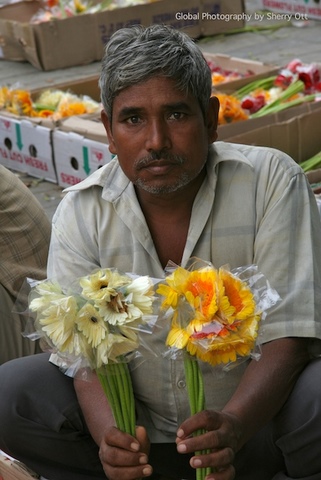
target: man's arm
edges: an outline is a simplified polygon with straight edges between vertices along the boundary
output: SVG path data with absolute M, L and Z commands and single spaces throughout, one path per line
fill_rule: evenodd
M 190 461 L 195 468 L 201 466 L 195 462 L 201 461 L 203 466 L 208 466 L 222 468 L 220 479 L 229 480 L 234 478 L 234 470 L 232 466 L 234 455 L 242 446 L 250 438 L 277 414 L 285 402 L 294 386 L 297 379 L 309 360 L 308 349 L 308 339 L 294 338 L 285 338 L 272 341 L 262 346 L 262 355 L 259 361 L 252 360 L 247 368 L 235 393 L 221 412 L 205 411 L 195 415 L 184 422 L 179 428 L 177 442 L 179 452 L 184 453 L 207 449 L 213 450 L 210 454 L 194 458 Z M 188 438 L 190 435 L 199 429 L 204 429 L 209 432 L 201 436 Z
M 270 421 L 281 408 L 287 399 L 293 388 L 301 372 L 309 361 L 308 346 L 309 339 L 299 338 L 285 338 L 269 342 L 262 346 L 262 355 L 259 361 L 252 361 L 246 371 L 238 388 L 232 398 L 224 408 L 223 412 L 234 415 L 241 421 L 242 429 L 242 433 L 237 448 L 238 449 L 255 433 L 269 421 Z
M 89 380 L 84 380 L 78 377 L 74 378 L 74 385 L 78 400 L 89 430 L 95 442 L 100 445 L 106 429 L 115 426 L 115 422 L 108 401 L 97 376 L 93 373 Z

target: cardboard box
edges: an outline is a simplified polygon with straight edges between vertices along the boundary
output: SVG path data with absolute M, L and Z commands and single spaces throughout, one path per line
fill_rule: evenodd
M 261 8 L 268 10 L 272 12 L 277 12 L 280 16 L 271 15 L 266 18 L 283 20 L 287 18 L 285 15 L 287 14 L 291 14 L 291 20 L 298 21 L 304 21 L 309 18 L 314 19 L 321 20 L 321 4 L 315 0 L 260 0 Z
M 158 0 L 151 3 L 122 8 L 90 14 L 85 14 L 37 24 L 31 24 L 30 20 L 41 5 L 37 0 L 29 0 L 1 6 L 0 11 L 0 58 L 18 61 L 27 61 L 40 70 L 51 70 L 86 64 L 96 61 L 100 61 L 104 52 L 104 46 L 112 34 L 120 28 L 133 24 L 141 24 L 146 25 L 164 23 L 183 30 L 194 38 L 223 33 L 234 29 L 243 27 L 245 23 L 245 13 L 244 0 L 185 0 L 183 4 L 180 0 Z
M 255 119 L 251 119 L 238 122 L 227 125 L 222 125 L 218 127 L 218 140 L 254 145 L 265 146 L 281 150 L 288 154 L 298 163 L 307 160 L 321 150 L 321 138 L 320 134 L 321 112 L 321 102 L 303 104 L 297 107 L 290 108 L 276 114 L 268 115 Z
M 37 118 L 21 117 L 4 111 L 0 111 L 0 163 L 15 170 L 26 173 L 37 178 L 43 178 L 54 183 L 58 183 L 54 160 L 54 155 L 52 143 L 52 132 L 63 124 L 66 131 L 74 131 L 95 141 L 103 143 L 107 141 L 105 131 L 97 113 L 95 123 L 90 122 L 90 128 L 87 128 L 86 119 L 93 118 L 93 115 L 87 115 L 71 117 L 54 121 L 49 118 Z M 67 83 L 56 84 L 52 89 L 59 89 L 65 91 L 69 91 L 78 95 L 86 95 L 97 101 L 100 99 L 100 92 L 98 86 L 98 75 Z M 41 90 L 35 90 L 31 93 L 33 97 L 37 96 Z M 81 179 L 85 178 L 82 171 L 82 172 Z
M 96 122 L 92 122 L 94 131 L 90 132 L 84 128 L 77 131 L 76 127 L 72 122 L 68 122 L 58 129 L 53 131 L 53 151 L 57 176 L 58 184 L 63 187 L 67 187 L 79 183 L 96 170 L 110 161 L 112 157 L 106 142 L 106 135 L 101 135 L 95 131 L 98 126 Z
M 211 61 L 215 64 L 223 69 L 234 71 L 240 73 L 244 78 L 223 82 L 212 87 L 215 91 L 227 91 L 232 92 L 255 80 L 267 77 L 278 73 L 280 67 L 276 65 L 266 64 L 262 62 L 239 58 L 223 54 L 213 54 L 204 51 L 203 54 L 206 60 Z
M 21 172 L 27 173 L 37 178 L 42 178 L 48 181 L 56 183 L 57 181 L 52 155 L 51 136 L 51 129 L 40 125 L 36 125 L 27 120 L 20 120 L 0 115 L 0 163 L 9 168 Z

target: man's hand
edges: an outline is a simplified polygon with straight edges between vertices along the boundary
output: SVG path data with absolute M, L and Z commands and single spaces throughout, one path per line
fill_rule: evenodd
M 235 455 L 241 433 L 241 428 L 239 423 L 235 417 L 231 415 L 213 411 L 205 410 L 191 417 L 182 423 L 178 430 L 176 442 L 178 452 L 183 453 L 191 453 L 204 450 L 208 452 L 193 456 L 190 461 L 191 466 L 195 468 L 204 467 L 211 467 L 216 474 L 206 476 L 207 480 L 213 479 L 218 480 L 233 480 L 235 477 L 235 471 L 233 465 Z M 200 430 L 206 430 L 204 434 L 199 435 L 195 434 Z
M 99 456 L 105 473 L 109 480 L 134 480 L 151 475 L 152 471 L 152 467 L 148 464 L 149 442 L 146 431 L 143 427 L 136 427 L 136 438 L 122 432 L 115 427 L 111 427 L 106 431 L 100 444 Z
M 262 354 L 259 361 L 252 360 L 246 370 L 238 387 L 222 412 L 210 411 L 204 411 L 191 417 L 181 424 L 177 434 L 177 448 L 180 453 L 190 453 L 202 450 L 209 450 L 207 454 L 193 457 L 190 462 L 194 468 L 202 466 L 215 468 L 217 472 L 207 476 L 207 480 L 232 480 L 236 477 L 233 465 L 236 452 L 261 428 L 271 420 L 279 411 L 287 399 L 299 375 L 309 360 L 308 348 L 308 339 L 294 338 L 282 338 L 262 345 Z M 203 435 L 197 436 L 197 431 L 203 429 L 207 431 Z

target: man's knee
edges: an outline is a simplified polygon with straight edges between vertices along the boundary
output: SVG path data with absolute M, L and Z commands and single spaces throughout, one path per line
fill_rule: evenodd
M 0 422 L 2 431 L 3 424 L 7 422 L 8 418 L 12 418 L 18 410 L 20 415 L 28 406 L 32 401 L 33 397 L 37 396 L 41 388 L 42 364 L 45 366 L 48 364 L 49 354 L 39 354 L 12 360 L 0 365 L 0 391 L 5 393 L 5 395 L 0 395 Z

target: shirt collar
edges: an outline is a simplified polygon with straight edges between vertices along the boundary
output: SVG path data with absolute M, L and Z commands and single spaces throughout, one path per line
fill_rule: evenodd
M 253 163 L 243 154 L 243 150 L 242 145 L 235 144 L 221 141 L 217 141 L 210 146 L 209 153 L 209 159 L 212 164 L 216 165 L 219 163 L 227 161 L 235 161 L 244 163 L 248 165 L 253 168 Z

